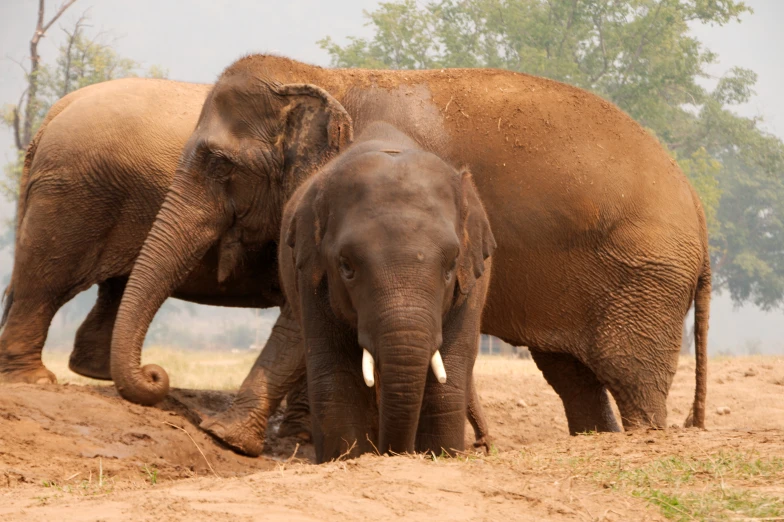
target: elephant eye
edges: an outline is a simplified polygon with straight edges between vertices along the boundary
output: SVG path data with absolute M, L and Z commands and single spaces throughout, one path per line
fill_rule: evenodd
M 205 172 L 207 176 L 219 182 L 224 182 L 228 180 L 234 168 L 234 164 L 225 157 L 216 155 L 212 155 L 209 159 L 205 167 Z
M 355 272 L 346 258 L 340 255 L 339 262 L 339 267 L 341 275 L 344 279 L 349 280 L 353 279 Z

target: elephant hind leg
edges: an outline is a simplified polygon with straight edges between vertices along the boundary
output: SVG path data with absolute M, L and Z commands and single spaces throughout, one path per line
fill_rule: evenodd
M 614 415 L 606 388 L 598 379 L 595 373 L 571 354 L 544 352 L 531 347 L 529 349 L 532 357 L 547 381 L 554 389 L 563 402 L 571 435 L 592 431 L 601 432 L 616 432 L 620 431 Z
M 111 380 L 110 367 L 110 359 L 111 337 L 117 313 L 127 281 L 127 277 L 117 277 L 105 281 L 99 284 L 97 301 L 76 333 L 74 348 L 69 361 L 69 368 L 76 373 L 91 378 L 103 380 Z
M 595 364 L 598 376 L 607 386 L 617 403 L 624 429 L 629 430 L 652 428 L 663 429 L 667 427 L 667 398 L 677 366 L 680 344 L 679 340 L 668 347 L 656 346 L 643 346 L 630 340 L 626 346 L 634 347 L 634 352 L 622 354 L 616 351 L 614 355 L 600 359 Z
M 44 366 L 41 357 L 50 324 L 56 312 L 67 299 L 51 300 L 42 295 L 30 295 L 20 292 L 15 295 L 8 311 L 7 320 L 0 338 L 0 382 L 13 383 L 28 383 L 41 384 L 58 382 L 55 375 Z

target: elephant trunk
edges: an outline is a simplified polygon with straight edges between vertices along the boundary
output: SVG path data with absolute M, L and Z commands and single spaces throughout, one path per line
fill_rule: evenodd
M 379 451 L 395 453 L 414 453 L 417 430 L 429 370 L 433 367 L 434 373 L 443 372 L 443 366 L 437 354 L 438 362 L 433 362 L 441 343 L 441 316 L 435 316 L 431 311 L 433 307 L 418 307 L 408 305 L 405 310 L 391 310 L 381 314 L 387 318 L 381 320 L 377 331 L 383 333 L 373 336 L 372 349 L 378 362 L 379 392 Z M 363 353 L 364 367 L 373 359 Z
M 144 405 L 154 405 L 165 398 L 169 389 L 168 374 L 158 365 L 141 366 L 141 350 L 149 325 L 162 304 L 184 280 L 210 247 L 227 227 L 228 221 L 225 210 L 213 187 L 208 186 L 206 180 L 178 171 L 131 272 L 117 315 L 112 337 L 111 354 L 111 374 L 120 395 L 129 401 Z

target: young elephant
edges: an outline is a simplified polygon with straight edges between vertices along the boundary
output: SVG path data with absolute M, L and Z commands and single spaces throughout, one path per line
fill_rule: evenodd
M 322 462 L 348 452 L 353 456 L 369 451 L 396 452 L 463 450 L 465 415 L 474 400 L 472 372 L 478 348 L 481 315 L 489 282 L 490 257 L 496 246 L 485 212 L 468 171 L 460 173 L 389 124 L 371 123 L 351 147 L 302 185 L 285 207 L 278 260 L 284 291 L 305 337 L 308 386 L 317 459 Z

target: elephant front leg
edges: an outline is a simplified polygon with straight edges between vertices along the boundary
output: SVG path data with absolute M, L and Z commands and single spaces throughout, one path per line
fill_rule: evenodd
M 438 455 L 444 453 L 453 455 L 458 451 L 463 451 L 465 447 L 465 425 L 468 401 L 468 383 L 473 361 L 468 361 L 465 356 L 457 354 L 461 350 L 456 344 L 449 345 L 445 342 L 441 352 L 447 376 L 446 383 L 440 384 L 430 371 L 428 375 L 417 432 L 415 447 L 417 452 L 432 452 Z
M 259 456 L 263 451 L 268 420 L 286 394 L 305 374 L 305 365 L 303 344 L 298 323 L 292 316 L 290 309 L 288 305 L 281 308 L 281 313 L 266 344 L 240 388 L 231 406 L 228 410 L 213 417 L 204 417 L 200 427 L 238 452 L 251 456 Z
M 446 382 L 442 384 L 437 381 L 432 371 L 428 372 L 427 381 L 417 433 L 416 448 L 417 452 L 433 452 L 437 455 L 443 452 L 451 454 L 465 449 L 465 421 L 467 416 L 473 427 L 480 445 L 486 443 L 487 427 L 473 384 L 472 376 L 474 363 L 478 353 L 479 321 L 474 312 L 466 307 L 450 312 L 445 322 L 441 352 L 447 377 Z
M 312 440 L 310 411 L 308 395 L 307 379 L 304 375 L 289 392 L 286 398 L 286 409 L 278 433 L 278 437 L 296 437 L 305 442 L 309 442 Z
M 367 387 L 363 380 L 361 372 L 361 349 L 356 342 L 356 334 L 347 332 L 342 335 L 333 331 L 329 338 L 308 339 L 307 375 L 312 424 L 312 436 L 318 463 L 347 456 L 356 457 L 364 453 L 376 451 L 378 436 L 378 420 L 375 397 L 375 390 Z
M 432 372 L 428 372 L 427 381 L 417 434 L 416 448 L 417 452 L 429 452 L 453 454 L 457 451 L 463 451 L 465 447 L 465 421 L 467 416 L 473 428 L 476 439 L 473 447 L 483 447 L 488 451 L 488 426 L 483 413 L 473 378 L 473 369 L 479 351 L 480 319 L 486 288 L 480 287 L 475 289 L 462 305 L 451 310 L 444 321 L 441 352 L 447 376 L 446 383 L 438 383 Z

